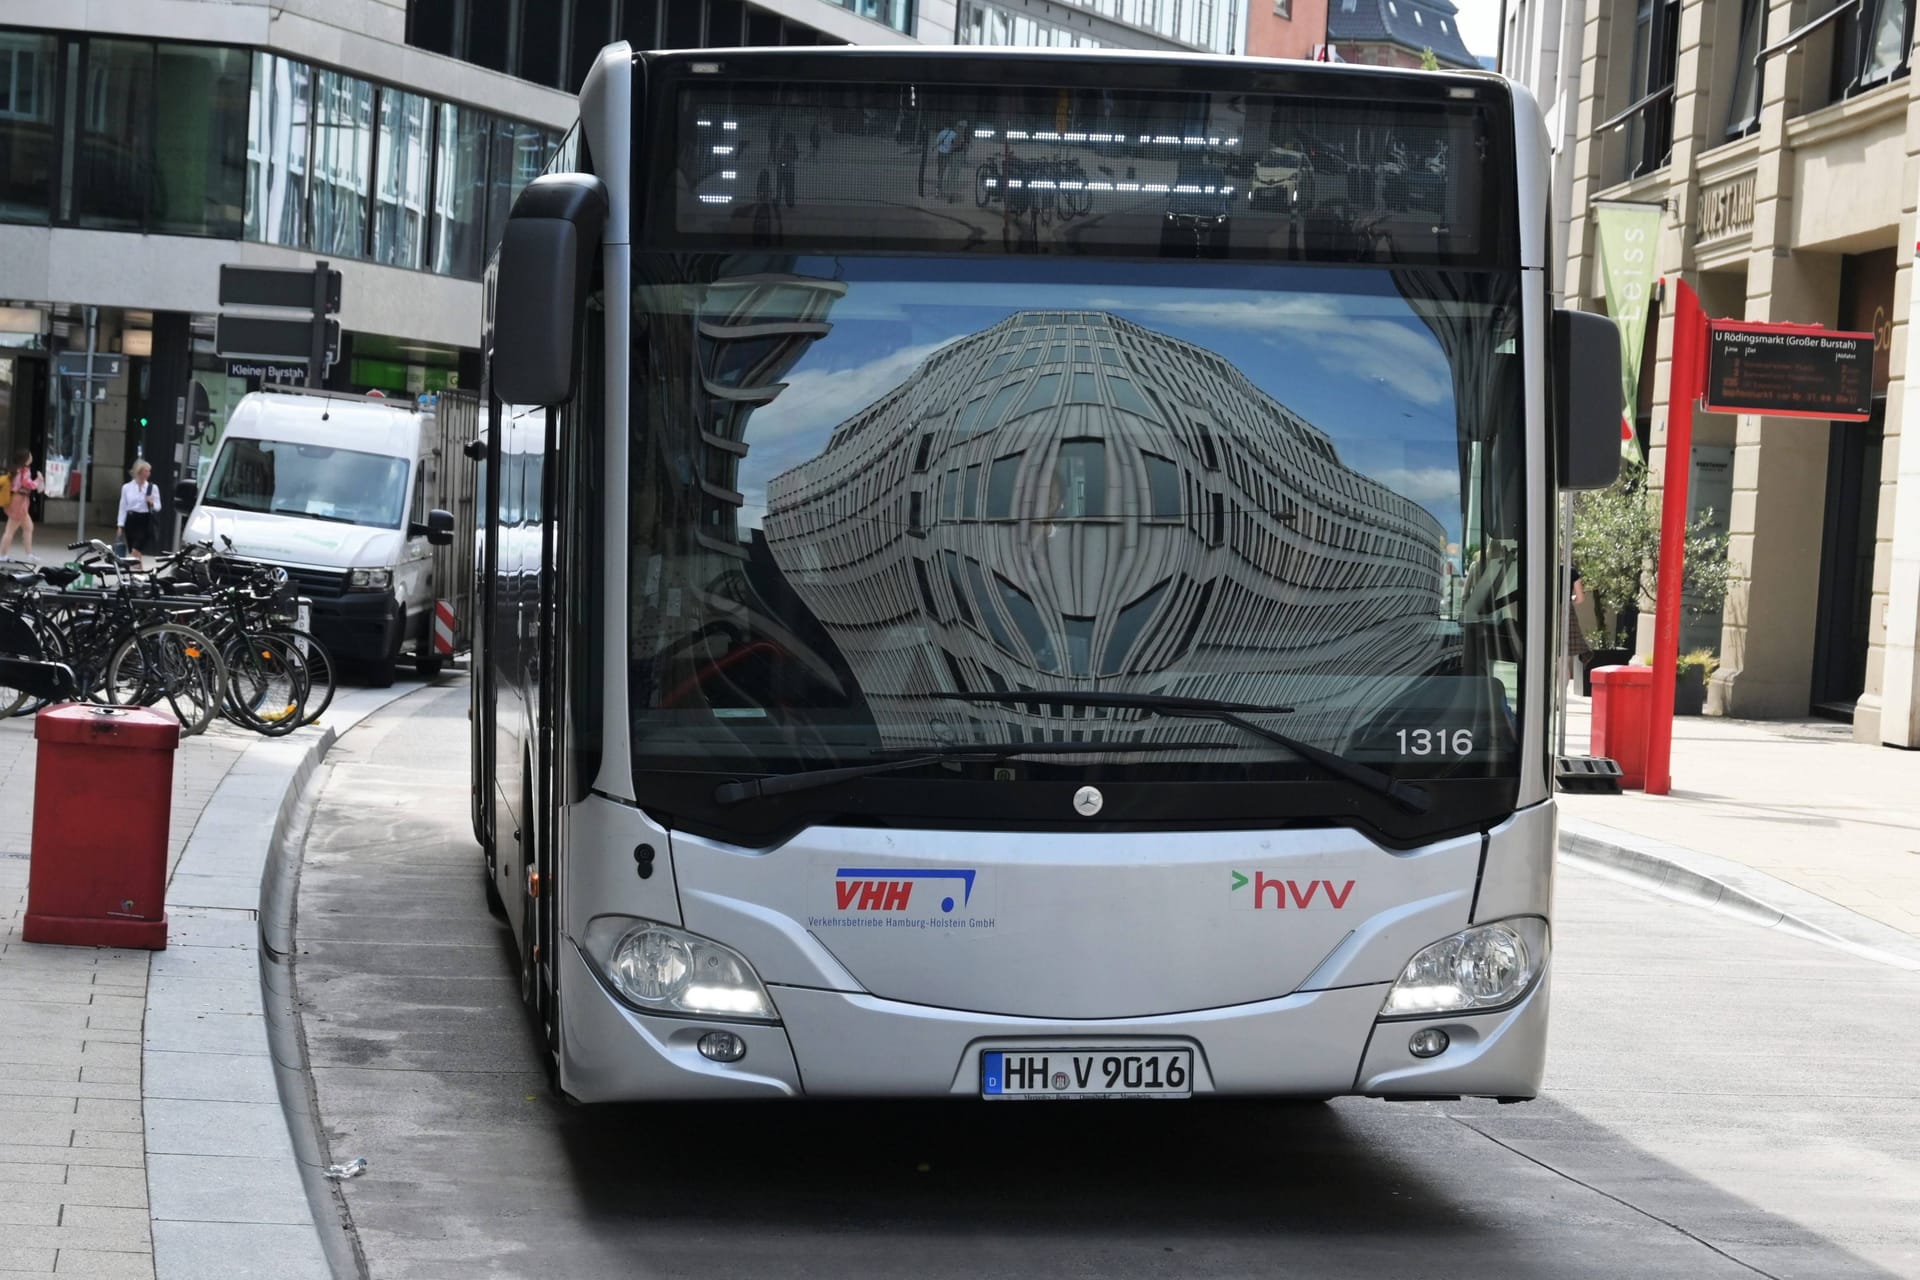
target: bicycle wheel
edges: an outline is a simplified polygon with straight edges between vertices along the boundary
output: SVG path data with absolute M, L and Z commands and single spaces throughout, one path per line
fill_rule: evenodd
M 229 672 L 221 713 L 238 725 L 269 736 L 283 736 L 303 724 L 303 707 L 307 690 L 306 664 L 295 647 L 276 637 L 260 634 L 236 636 L 229 640 L 223 654 Z
M 164 699 L 179 718 L 183 737 L 202 733 L 217 714 L 227 686 L 228 672 L 218 648 L 204 633 L 176 622 L 143 626 L 119 645 L 106 667 L 105 690 L 109 702 L 150 706 Z
M 976 170 L 975 191 L 976 206 L 984 208 L 999 195 L 998 187 L 999 171 L 997 164 L 990 160 L 979 165 Z
M 282 628 L 275 631 L 274 636 L 291 643 L 298 649 L 305 660 L 309 685 L 302 724 L 314 724 L 329 708 L 334 696 L 336 686 L 334 665 L 330 655 L 322 643 L 309 632 L 295 628 Z
M 58 627 L 36 613 L 16 615 L 31 635 L 32 645 L 17 656 L 53 663 L 67 662 L 65 642 Z M 10 688 L 0 688 L 0 707 L 11 707 L 0 711 L 0 718 L 31 715 L 55 701 Z

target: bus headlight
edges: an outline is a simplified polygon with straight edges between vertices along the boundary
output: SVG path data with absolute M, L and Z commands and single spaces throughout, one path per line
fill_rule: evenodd
M 588 923 L 581 947 L 607 984 L 627 1002 L 647 1012 L 777 1022 L 772 1002 L 752 966 L 739 953 L 719 943 L 661 923 L 621 916 L 600 916 Z
M 1530 988 L 1547 957 L 1547 922 L 1536 917 L 1519 917 L 1469 928 L 1422 948 L 1408 963 L 1388 994 L 1380 1017 L 1416 1017 L 1494 1009 L 1513 1003 Z

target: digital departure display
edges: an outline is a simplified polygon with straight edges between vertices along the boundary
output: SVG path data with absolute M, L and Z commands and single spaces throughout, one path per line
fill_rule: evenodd
M 1489 265 L 1488 254 L 1507 254 L 1500 202 L 1482 200 L 1510 151 L 1487 104 L 1469 100 L 1383 103 L 1212 93 L 895 84 L 745 83 L 717 80 L 681 90 L 672 123 L 671 238 L 677 246 L 706 247 L 1333 260 L 1439 265 Z

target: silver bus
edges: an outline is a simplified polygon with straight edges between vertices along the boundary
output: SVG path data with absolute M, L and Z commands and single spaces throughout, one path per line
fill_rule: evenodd
M 1544 127 L 1531 99 L 1501 78 L 1202 57 L 820 48 L 643 53 L 610 47 L 582 87 L 579 125 L 516 203 L 488 277 L 488 505 L 473 711 L 474 815 L 492 908 L 509 923 L 555 1085 L 577 1101 L 854 1096 L 1026 1098 L 1535 1096 L 1542 1076 L 1551 963 L 1556 489 L 1608 481 L 1618 457 L 1618 344 L 1608 320 L 1551 310 Z

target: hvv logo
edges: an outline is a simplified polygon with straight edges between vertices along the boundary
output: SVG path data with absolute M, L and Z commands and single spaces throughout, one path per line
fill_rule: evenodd
M 1237 870 L 1231 871 L 1230 904 L 1237 909 L 1272 910 L 1344 909 L 1356 883 L 1351 878 L 1338 883 L 1330 879 L 1302 880 L 1270 878 L 1262 871 L 1255 871 L 1251 878 Z
M 836 871 L 835 894 L 837 910 L 844 912 L 912 912 L 915 906 L 915 889 L 925 885 L 926 892 L 918 904 L 922 911 L 931 911 L 937 896 L 938 911 L 943 914 L 963 913 L 971 905 L 977 873 L 975 869 L 879 868 L 841 868 Z

